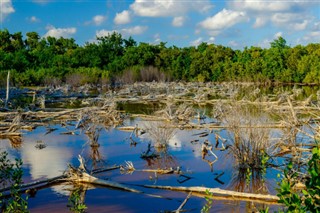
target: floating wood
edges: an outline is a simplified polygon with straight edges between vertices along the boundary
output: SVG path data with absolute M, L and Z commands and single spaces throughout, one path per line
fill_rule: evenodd
M 241 200 L 242 199 L 247 199 L 252 201 L 256 200 L 261 201 L 271 202 L 275 203 L 279 201 L 279 197 L 272 195 L 257 194 L 251 193 L 240 192 L 228 190 L 224 190 L 219 188 L 211 188 L 195 186 L 193 187 L 182 187 L 170 186 L 150 185 L 142 185 L 142 187 L 148 188 L 161 189 L 175 191 L 188 192 L 192 192 L 192 194 L 196 193 L 200 193 L 205 194 L 209 192 L 211 194 L 215 195 L 226 196 L 230 199 L 236 198 Z

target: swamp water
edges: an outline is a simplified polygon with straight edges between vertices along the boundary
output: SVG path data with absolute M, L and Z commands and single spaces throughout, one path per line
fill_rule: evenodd
M 60 123 L 53 123 L 38 127 L 31 131 L 22 131 L 23 135 L 18 143 L 9 139 L 0 139 L 0 150 L 8 152 L 11 160 L 18 158 L 22 159 L 24 172 L 23 181 L 26 183 L 58 176 L 63 174 L 69 163 L 75 166 L 79 166 L 78 155 L 82 156 L 86 161 L 86 166 L 90 170 L 115 166 L 126 166 L 126 162 L 132 162 L 136 170 L 131 172 L 118 169 L 94 174 L 95 177 L 120 183 L 145 193 L 135 193 L 101 186 L 86 184 L 74 184 L 66 182 L 37 189 L 36 194 L 28 197 L 28 207 L 31 212 L 70 212 L 69 200 L 72 193 L 77 190 L 82 201 L 87 207 L 86 212 L 166 212 L 175 211 L 187 197 L 189 193 L 146 188 L 142 185 L 183 186 L 200 186 L 225 189 L 235 191 L 276 195 L 278 176 L 281 171 L 276 167 L 268 166 L 264 174 L 254 173 L 247 174 L 246 169 L 238 169 L 232 155 L 225 149 L 221 149 L 224 139 L 229 140 L 234 136 L 225 128 L 175 128 L 167 138 L 165 147 L 155 147 L 155 138 L 147 134 L 133 134 L 134 130 L 124 131 L 119 128 L 99 126 L 97 146 L 92 146 L 90 138 L 83 129 L 76 129 L 77 122 L 73 121 Z M 183 208 L 188 212 L 200 212 L 206 205 L 210 204 L 210 212 L 255 212 L 269 207 L 269 211 L 278 210 L 279 205 L 255 201 L 242 201 L 223 196 L 214 196 L 211 204 L 204 196 L 200 197 L 195 195 L 190 197 Z M 152 126 L 156 129 L 170 124 L 163 121 L 149 121 L 136 116 L 124 119 L 122 126 L 138 127 L 142 129 Z M 119 103 L 118 109 L 127 113 L 142 113 L 145 106 L 148 114 L 161 108 L 165 104 L 133 104 Z M 202 146 L 207 139 L 212 144 L 214 156 L 210 151 L 203 157 Z M 214 123 L 215 119 L 207 117 L 200 121 L 196 119 L 190 118 L 193 123 L 200 125 Z M 171 174 L 161 174 L 153 171 L 158 169 L 173 169 Z M 281 166 L 286 162 L 279 156 L 272 164 Z M 274 128 L 270 133 L 274 138 L 282 134 L 280 130 Z M 203 114 L 212 114 L 206 110 L 206 106 L 200 106 L 196 108 Z M 141 158 L 146 153 L 153 153 L 156 157 Z M 48 133 L 48 126 L 53 131 Z M 165 135 L 157 135 L 161 138 Z M 75 133 L 72 135 L 65 133 Z

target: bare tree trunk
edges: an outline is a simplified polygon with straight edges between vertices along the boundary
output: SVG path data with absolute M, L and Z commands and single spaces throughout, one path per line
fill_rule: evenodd
M 10 71 L 8 71 L 7 80 L 7 84 L 6 97 L 5 104 L 5 108 L 8 108 L 9 95 L 10 83 Z

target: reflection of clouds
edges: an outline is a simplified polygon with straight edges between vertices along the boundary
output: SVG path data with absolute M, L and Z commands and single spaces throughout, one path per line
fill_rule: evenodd
M 170 147 L 173 147 L 178 150 L 181 150 L 182 145 L 182 141 L 179 139 L 178 132 L 169 140 L 169 143 L 168 143 Z
M 61 175 L 63 171 L 67 168 L 67 165 L 70 161 L 73 155 L 73 153 L 66 147 L 66 144 L 63 146 L 57 146 L 57 141 L 67 143 L 71 138 L 65 136 L 57 135 L 52 134 L 44 138 L 42 134 L 40 135 L 31 135 L 27 137 L 24 141 L 23 147 L 21 149 L 21 156 L 24 163 L 30 165 L 30 174 L 33 179 L 37 179 L 43 177 L 51 178 L 57 176 Z M 35 148 L 35 141 L 42 139 L 47 144 L 46 148 L 40 150 Z
M 57 185 L 51 186 L 51 189 L 56 193 L 67 196 L 70 196 L 70 192 L 73 187 L 72 185 L 64 184 L 60 184 L 62 185 Z
M 203 130 L 182 130 L 176 129 L 175 133 L 171 139 L 169 141 L 168 145 L 178 151 L 182 151 L 182 147 L 186 147 L 191 149 L 194 150 L 194 156 L 197 157 L 201 157 L 201 143 L 207 138 L 199 138 L 198 136 L 194 136 L 194 134 L 196 134 L 200 132 L 203 132 Z M 144 134 L 139 136 L 139 138 L 143 141 L 148 142 L 153 140 L 149 137 L 148 133 Z M 144 127 L 144 122 L 142 121 L 138 121 L 140 122 L 137 122 L 139 127 Z M 192 144 L 191 141 L 197 139 L 200 141 L 198 143 Z

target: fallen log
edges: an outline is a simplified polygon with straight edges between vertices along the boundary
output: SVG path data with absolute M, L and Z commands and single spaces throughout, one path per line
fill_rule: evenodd
M 226 199 L 237 200 L 246 200 L 262 202 L 267 203 L 271 203 L 275 204 L 277 203 L 279 199 L 277 196 L 273 195 L 258 194 L 241 192 L 233 191 L 229 190 L 225 190 L 218 188 L 211 188 L 194 186 L 194 187 L 165 186 L 155 185 L 140 185 L 143 187 L 148 188 L 159 189 L 175 191 L 188 192 L 192 192 L 192 195 L 197 195 L 197 193 L 200 194 L 207 196 L 208 193 L 212 194 L 212 196 L 217 196 L 217 195 L 225 197 Z
M 0 138 L 16 137 L 18 136 L 19 137 L 23 134 L 19 132 L 0 132 Z
M 76 168 L 71 165 L 69 165 L 69 169 L 66 173 L 67 177 L 66 180 L 69 181 L 81 183 L 88 183 L 96 185 L 105 186 L 119 189 L 136 193 L 142 193 L 144 192 L 131 188 L 130 188 L 122 184 L 116 182 L 110 181 L 105 180 L 97 178 L 91 175 L 86 171 L 83 158 L 79 155 L 78 159 L 80 163 L 80 167 Z

